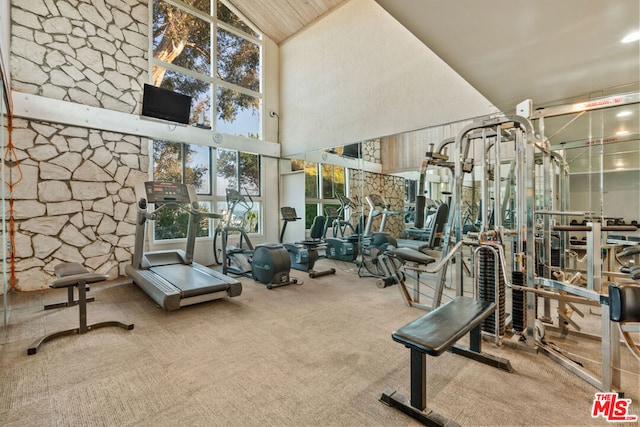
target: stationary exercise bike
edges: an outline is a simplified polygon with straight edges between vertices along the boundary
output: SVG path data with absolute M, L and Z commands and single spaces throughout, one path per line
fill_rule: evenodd
M 322 237 L 325 220 L 324 216 L 317 216 L 315 217 L 310 230 L 310 239 L 293 243 L 284 243 L 283 241 L 287 226 L 289 222 L 294 222 L 300 219 L 297 215 L 295 208 L 291 207 L 282 207 L 281 212 L 283 223 L 279 240 L 284 247 L 288 251 L 292 268 L 302 271 L 308 272 L 311 278 L 319 277 L 331 274 L 335 274 L 336 270 L 333 268 L 321 271 L 314 270 L 314 265 L 319 258 L 318 249 L 325 247 Z
M 226 193 L 227 203 L 226 222 L 214 235 L 214 254 L 218 254 L 218 231 L 221 242 L 221 249 L 220 253 L 224 258 L 222 264 L 222 273 L 246 276 L 266 285 L 269 289 L 275 287 L 297 283 L 297 280 L 290 277 L 290 260 L 287 250 L 280 244 L 269 243 L 253 246 L 246 231 L 245 223 L 246 215 L 253 209 L 253 201 L 249 194 L 243 195 L 235 189 L 227 188 Z M 244 210 L 243 214 L 239 216 L 243 220 L 238 224 L 232 224 L 234 213 L 238 207 Z M 230 233 L 238 235 L 238 246 L 229 246 L 228 241 Z

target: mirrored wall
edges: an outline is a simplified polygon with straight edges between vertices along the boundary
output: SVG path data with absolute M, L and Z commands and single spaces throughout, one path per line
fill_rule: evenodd
M 376 217 L 370 223 L 370 231 L 386 231 L 402 239 L 414 225 L 417 194 L 425 196 L 425 218 L 431 216 L 439 204 L 448 203 L 451 194 L 453 164 L 446 141 L 451 141 L 469 124 L 486 118 L 471 119 L 337 147 L 329 146 L 324 150 L 302 153 L 291 157 L 291 174 L 301 174 L 304 183 L 297 193 L 305 192 L 305 203 L 298 206 L 298 216 L 304 218 L 307 235 L 314 217 L 338 210 L 340 220 L 350 222 L 350 229 L 363 233 L 372 211 Z M 536 135 L 542 140 L 547 140 L 554 154 L 551 165 L 535 164 L 532 168 L 551 167 L 551 178 L 546 178 L 543 172 L 536 173 L 536 206 L 551 206 L 555 209 L 583 212 L 587 215 L 566 218 L 567 222 L 596 220 L 617 224 L 637 224 L 640 220 L 640 106 L 633 96 L 639 92 L 638 84 L 561 101 L 547 106 L 535 106 L 531 114 Z M 494 169 L 484 170 L 481 142 L 474 142 L 471 147 L 473 163 L 470 173 L 465 174 L 460 207 L 463 223 L 470 226 L 478 222 L 482 204 L 479 190 L 483 182 L 489 183 L 489 196 L 504 199 L 501 214 L 504 220 L 515 216 L 515 205 L 508 205 L 509 195 L 517 191 L 512 180 L 514 150 L 506 143 L 499 160 L 500 191 L 493 185 Z M 381 207 L 371 206 L 371 196 L 381 196 L 389 213 L 382 229 Z M 439 152 L 444 159 L 437 164 L 423 165 L 427 153 Z M 543 117 L 535 111 L 552 110 L 565 108 L 566 113 Z M 571 107 L 594 100 L 587 111 L 572 112 Z M 340 197 L 345 195 L 352 204 L 345 203 Z M 543 179 L 552 179 L 554 183 L 544 183 Z M 614 99 L 599 104 L 601 99 Z

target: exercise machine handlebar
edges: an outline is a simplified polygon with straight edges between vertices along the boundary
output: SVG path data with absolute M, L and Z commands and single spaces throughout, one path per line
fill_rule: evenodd
M 592 227 L 587 225 L 557 225 L 552 228 L 554 232 L 555 231 L 592 231 Z M 621 225 L 613 226 L 605 225 L 600 227 L 601 231 L 636 231 L 637 227 L 632 225 L 628 226 Z

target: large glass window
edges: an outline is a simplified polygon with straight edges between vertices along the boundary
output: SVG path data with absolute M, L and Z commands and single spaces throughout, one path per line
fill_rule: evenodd
M 192 96 L 191 123 L 220 132 L 260 139 L 261 87 L 261 36 L 245 21 L 229 9 L 222 0 L 174 0 L 169 1 L 153 0 L 152 43 L 152 56 L 151 84 Z
M 262 100 L 261 85 L 261 36 L 248 21 L 239 16 L 221 0 L 151 0 L 152 15 L 151 36 L 151 84 L 191 96 L 192 100 L 190 124 L 220 132 L 260 140 L 260 119 Z M 186 144 L 153 141 L 153 154 L 154 180 L 182 182 L 195 186 L 201 206 L 221 212 L 225 207 L 226 188 L 234 188 L 254 198 L 254 207 L 248 215 L 251 219 L 250 231 L 260 231 L 260 156 L 248 153 Z M 179 213 L 168 210 L 156 224 L 155 239 L 180 238 L 186 236 L 186 221 L 181 218 Z M 198 230 L 198 236 L 210 235 L 208 223 Z
M 204 211 L 210 211 L 212 205 L 216 205 L 216 212 L 223 212 L 226 208 L 226 188 L 232 188 L 251 198 L 253 205 L 251 211 L 245 214 L 251 220 L 247 232 L 259 232 L 261 228 L 261 213 L 260 156 L 255 154 L 188 144 L 160 141 L 153 141 L 153 179 L 158 181 L 175 182 L 182 182 L 195 187 L 200 200 L 199 204 Z M 185 238 L 187 233 L 188 215 L 180 211 L 166 208 L 155 223 L 155 240 Z M 197 237 L 210 236 L 208 220 L 203 220 L 197 231 Z M 210 191 L 215 187 L 215 192 Z
M 162 141 L 153 141 L 153 164 L 154 170 L 153 179 L 157 181 L 174 182 L 181 182 L 195 186 L 197 194 L 211 194 L 211 161 L 210 148 L 193 145 Z M 154 240 L 164 240 L 186 238 L 189 218 L 189 214 L 178 206 L 168 205 L 157 212 L 157 217 L 154 223 Z M 209 220 L 203 218 L 198 225 L 196 237 L 205 237 L 210 236 Z M 201 211 L 210 212 L 211 203 L 207 201 L 202 201 L 199 203 Z
M 314 218 L 318 215 L 327 216 L 326 207 L 340 208 L 340 204 L 338 198 L 339 195 L 346 195 L 345 177 L 346 171 L 344 167 L 325 164 L 321 164 L 309 162 L 304 162 L 305 178 L 305 228 L 310 228 Z

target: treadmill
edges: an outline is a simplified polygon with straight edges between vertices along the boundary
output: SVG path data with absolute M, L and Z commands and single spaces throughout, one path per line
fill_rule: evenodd
M 202 218 L 222 218 L 221 214 L 200 212 L 195 190 L 192 186 L 176 183 L 151 181 L 143 183 L 146 197 L 139 198 L 137 209 L 135 243 L 132 264 L 125 267 L 126 274 L 155 301 L 168 312 L 185 306 L 227 297 L 235 297 L 241 294 L 242 284 L 237 280 L 193 261 L 197 225 Z M 189 213 L 186 250 L 171 250 L 144 252 L 144 245 L 147 220 L 155 220 L 158 211 L 169 205 L 173 205 Z M 152 202 L 155 206 L 155 210 L 150 212 L 147 206 Z

